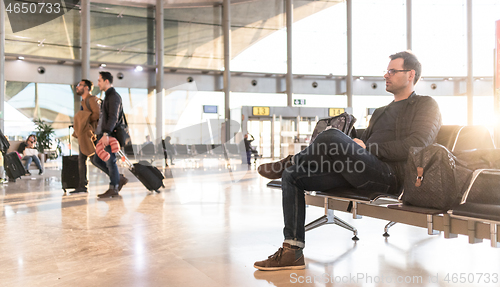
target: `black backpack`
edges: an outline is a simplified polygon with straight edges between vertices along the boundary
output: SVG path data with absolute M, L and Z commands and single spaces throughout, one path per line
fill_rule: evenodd
M 443 146 L 438 144 L 434 144 L 427 147 L 411 147 L 409 153 L 404 183 L 404 189 L 402 197 L 403 204 L 421 207 L 438 209 L 443 211 L 448 210 L 459 204 L 466 184 L 470 179 L 472 172 L 463 162 L 459 160 L 447 149 Z
M 332 128 L 335 128 L 341 131 L 345 134 L 352 138 L 357 136 L 356 131 L 354 127 L 354 123 L 356 122 L 356 118 L 352 115 L 346 112 L 334 117 L 322 119 L 318 121 L 312 134 L 310 143 L 312 143 L 319 133 Z

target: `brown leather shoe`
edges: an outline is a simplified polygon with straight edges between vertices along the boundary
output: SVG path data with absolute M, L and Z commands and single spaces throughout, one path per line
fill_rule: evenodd
M 120 174 L 120 178 L 118 188 L 118 192 L 122 190 L 123 186 L 127 184 L 129 180 L 122 174 Z
M 118 190 L 115 188 L 109 188 L 105 193 L 101 194 L 98 195 L 99 198 L 108 198 L 115 197 L 119 196 Z
M 283 243 L 283 247 L 278 250 L 277 252 L 270 256 L 269 256 L 267 260 L 255 262 L 254 267 L 260 270 L 266 271 L 287 270 L 296 270 L 305 269 L 305 263 L 303 254 L 301 249 L 293 249 L 289 243 Z
M 269 179 L 278 179 L 282 177 L 282 174 L 285 169 L 290 166 L 293 165 L 291 161 L 293 155 L 290 155 L 285 158 L 279 161 L 260 165 L 257 170 L 260 175 Z

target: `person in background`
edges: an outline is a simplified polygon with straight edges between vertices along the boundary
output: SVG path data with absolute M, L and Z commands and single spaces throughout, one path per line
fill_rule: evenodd
M 246 153 L 246 160 L 248 165 L 251 165 L 251 159 L 252 151 L 251 142 L 255 141 L 254 140 L 254 137 L 250 134 L 248 133 L 244 135 L 244 142 Z M 251 139 L 249 139 L 249 137 L 250 135 Z
M 20 144 L 18 149 L 18 153 L 23 155 L 22 161 L 23 160 L 27 161 L 26 162 L 25 167 L 26 171 L 26 175 L 32 175 L 29 171 L 29 167 L 32 161 L 35 162 L 36 165 L 39 170 L 39 175 L 43 175 L 43 171 L 44 172 L 39 159 L 38 156 L 38 150 L 35 148 L 37 140 L 36 136 L 34 134 L 30 134 L 32 135 L 29 135 L 26 141 Z
M 165 165 L 168 166 L 168 162 L 167 164 L 168 158 L 170 158 L 170 163 L 171 165 L 175 165 L 173 162 L 174 157 L 175 153 L 175 148 L 171 143 L 171 137 L 169 136 L 168 135 L 165 139 L 164 143 Z
M 106 192 L 98 195 L 99 198 L 107 198 L 119 196 L 119 192 L 128 181 L 129 180 L 119 173 L 116 161 L 116 155 L 111 152 L 111 148 L 109 145 L 109 137 L 117 125 L 121 124 L 121 120 L 123 117 L 123 108 L 121 96 L 117 93 L 112 84 L 113 82 L 113 76 L 108 72 L 99 72 L 98 85 L 99 89 L 106 93 L 101 105 L 101 111 L 97 129 L 96 130 L 98 141 L 101 141 L 106 146 L 105 150 L 110 153 L 110 159 L 106 162 L 102 161 L 95 153 L 92 157 L 92 163 L 108 175 L 110 179 L 109 188 Z
M 87 186 L 88 182 L 87 177 L 87 167 L 86 163 L 88 156 L 95 152 L 95 148 L 93 142 L 96 140 L 94 132 L 97 128 L 100 112 L 100 101 L 98 97 L 90 95 L 95 85 L 89 80 L 83 78 L 76 87 L 76 94 L 82 97 L 80 110 L 91 113 L 89 117 L 82 119 L 86 121 L 79 123 L 78 126 L 82 126 L 81 133 L 83 134 L 77 134 L 80 130 L 74 132 L 79 141 L 79 153 L 78 158 L 79 180 L 78 186 L 75 190 L 70 192 L 70 194 L 84 192 L 88 192 Z M 77 121 L 81 119 L 78 112 L 75 116 L 75 128 L 77 125 Z

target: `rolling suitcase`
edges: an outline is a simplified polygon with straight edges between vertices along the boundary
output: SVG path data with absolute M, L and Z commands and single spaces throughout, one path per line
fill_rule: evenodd
M 73 155 L 70 147 L 70 156 L 62 156 L 62 163 L 61 178 L 62 188 L 66 194 L 66 189 L 75 189 L 78 187 L 79 181 L 78 155 Z M 73 126 L 68 127 L 69 132 Z M 71 140 L 71 132 L 70 134 L 70 142 Z
M 8 178 L 9 176 L 9 181 L 14 182 L 18 178 L 26 174 L 25 168 L 24 167 L 17 153 L 16 152 L 12 152 L 7 154 L 4 156 L 4 165 Z
M 125 161 L 129 167 L 129 170 L 133 173 L 135 177 L 141 181 L 146 188 L 150 191 L 154 191 L 159 192 L 159 188 L 164 187 L 163 183 L 164 175 L 156 167 L 152 166 L 149 162 L 145 161 L 140 161 L 137 163 L 132 164 L 125 155 L 122 150 L 118 151 L 119 156 L 125 158 Z

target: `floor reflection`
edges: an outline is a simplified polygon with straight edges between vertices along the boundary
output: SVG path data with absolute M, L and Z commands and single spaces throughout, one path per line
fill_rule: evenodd
M 467 245 L 467 238 L 445 239 L 440 236 L 428 236 L 425 229 L 397 225 L 391 228 L 391 236 L 387 239 L 381 236 L 386 222 L 368 218 L 353 221 L 348 214 L 337 213 L 342 219 L 356 226 L 361 240 L 355 243 L 350 232 L 334 226 L 323 226 L 307 233 L 305 254 L 307 266 L 306 270 L 269 272 L 257 271 L 252 264 L 272 254 L 281 246 L 283 222 L 281 208 L 281 190 L 266 188 L 268 181 L 258 176 L 254 164 L 250 169 L 236 160 L 229 165 L 214 159 L 183 160 L 179 159 L 174 166 L 160 169 L 167 175 L 160 193 L 150 192 L 124 167 L 119 168 L 131 180 L 121 191 L 121 197 L 101 200 L 96 196 L 107 189 L 108 177 L 94 168 L 90 169 L 90 188 L 87 194 L 65 194 L 61 188 L 60 170 L 48 168 L 45 175 L 23 178 L 14 183 L 0 185 L 0 275 L 2 286 L 251 286 L 424 286 L 454 286 L 444 281 L 445 275 L 460 272 L 498 273 L 500 269 L 500 251 L 489 247 L 489 242 L 475 245 Z M 307 222 L 324 214 L 322 208 L 308 207 Z M 408 283 L 403 280 L 423 278 L 424 282 Z M 459 286 L 482 286 L 476 283 Z M 386 282 L 390 277 L 397 282 Z

